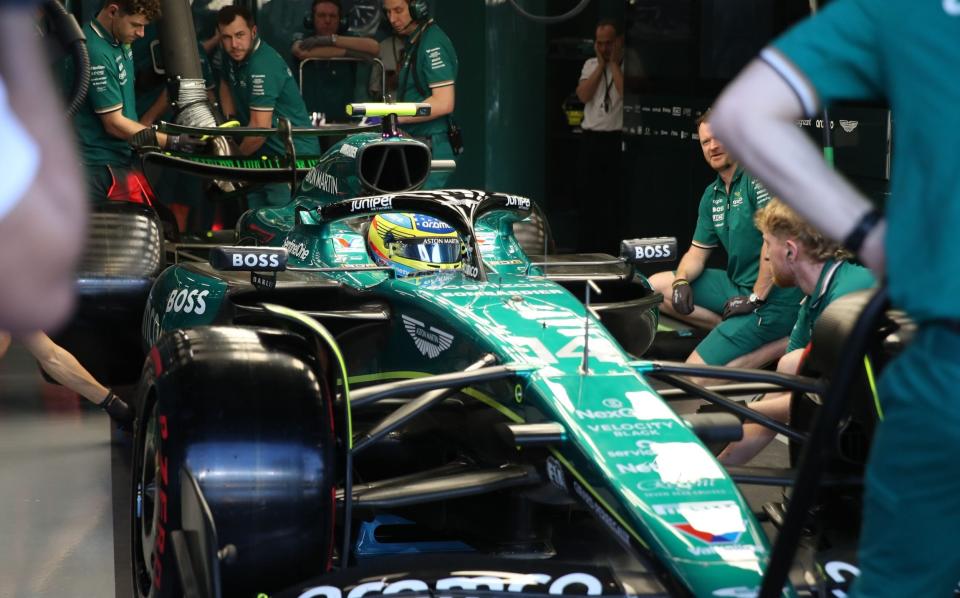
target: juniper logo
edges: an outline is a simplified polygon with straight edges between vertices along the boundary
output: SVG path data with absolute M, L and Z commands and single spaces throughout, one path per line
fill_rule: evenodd
M 454 336 L 448 333 L 442 331 L 432 326 L 428 328 L 424 323 L 407 315 L 402 315 L 404 326 L 414 342 L 419 351 L 425 356 L 431 359 L 437 358 L 440 354 L 451 346 Z

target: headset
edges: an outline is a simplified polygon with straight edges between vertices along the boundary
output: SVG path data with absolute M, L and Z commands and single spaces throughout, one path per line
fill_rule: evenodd
M 338 24 L 337 35 L 342 35 L 347 33 L 349 29 L 349 19 L 344 10 L 340 0 L 322 0 L 325 2 L 337 6 L 340 17 Z M 310 9 L 304 16 L 303 23 L 304 29 L 310 32 L 314 32 L 314 23 L 313 14 L 316 3 L 312 3 Z
M 422 21 L 429 18 L 429 8 L 427 0 L 406 0 L 410 17 L 412 21 Z

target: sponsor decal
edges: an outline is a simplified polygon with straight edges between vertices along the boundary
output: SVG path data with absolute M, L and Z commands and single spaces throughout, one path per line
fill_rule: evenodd
M 524 261 L 517 259 L 511 259 L 507 260 L 484 260 L 485 263 L 492 266 L 511 265 L 522 265 Z
M 661 516 L 684 518 L 684 522 L 672 522 L 673 527 L 688 535 L 708 544 L 725 544 L 736 543 L 746 530 L 741 511 L 738 505 L 733 501 L 710 501 L 653 505 L 654 512 Z
M 453 335 L 442 331 L 432 326 L 428 327 L 422 322 L 404 314 L 402 318 L 405 328 L 410 335 L 419 351 L 425 356 L 431 359 L 438 357 L 440 353 L 446 350 L 451 346 L 454 339 Z
M 364 243 L 363 237 L 358 235 L 333 235 L 331 239 L 334 249 L 338 253 L 365 253 L 366 249 Z
M 619 409 L 623 407 L 623 403 L 619 399 L 613 398 L 607 398 L 602 401 L 603 405 L 611 409 Z
M 305 177 L 305 181 L 320 190 L 333 195 L 338 194 L 338 182 L 336 178 L 328 173 L 324 172 L 319 169 L 314 169 Z
M 706 556 L 717 555 L 724 559 L 729 561 L 742 560 L 754 560 L 757 554 L 761 554 L 765 552 L 762 548 L 754 545 L 747 545 L 731 544 L 729 545 L 697 546 L 688 546 L 687 552 L 693 556 Z
M 444 222 L 436 218 L 419 214 L 415 215 L 416 226 L 418 230 L 440 233 L 442 234 L 454 232 L 455 229 Z
M 598 596 L 603 594 L 604 584 L 594 575 L 581 572 L 573 572 L 558 576 L 555 580 L 551 575 L 541 573 L 487 572 L 487 575 L 463 575 L 432 580 L 410 579 L 393 579 L 388 582 L 381 580 L 364 582 L 351 586 L 345 598 L 361 598 L 368 595 L 391 595 L 406 592 L 414 592 L 432 595 L 436 592 L 457 590 L 462 591 L 475 591 L 503 593 L 516 593 L 556 595 L 579 595 Z M 312 587 L 301 593 L 298 598 L 344 598 L 344 588 L 330 585 Z
M 279 254 L 236 253 L 230 255 L 231 261 L 231 266 L 235 268 L 253 268 L 257 267 L 266 268 L 280 268 Z
M 350 158 L 355 158 L 359 149 L 355 146 L 346 143 L 341 146 L 339 153 Z
M 251 272 L 251 283 L 256 287 L 262 289 L 275 289 L 277 284 L 276 274 L 265 275 L 255 272 Z
M 546 459 L 546 467 L 548 478 L 554 485 L 564 490 L 567 490 L 567 486 L 564 473 L 562 466 L 557 459 L 551 456 Z
M 634 421 L 604 424 L 591 424 L 586 426 L 588 430 L 594 433 L 606 433 L 616 437 L 655 436 L 659 436 L 664 429 L 672 429 L 675 423 L 674 421 L 664 420 L 666 421 Z
M 638 440 L 635 445 L 637 447 L 633 449 L 611 450 L 607 451 L 607 457 L 612 458 L 623 458 L 645 456 L 656 456 L 656 452 L 651 448 L 649 440 Z
M 473 265 L 469 264 L 463 264 L 462 267 L 463 270 L 466 275 L 472 278 L 478 278 L 480 274 L 479 268 Z
M 724 588 L 716 590 L 711 595 L 718 598 L 756 598 L 759 592 L 759 586 L 738 586 L 736 587 Z
M 844 131 L 847 133 L 851 133 L 859 126 L 859 121 L 852 120 L 848 120 L 840 119 L 839 122 L 842 129 Z
M 659 470 L 656 462 L 646 462 L 644 463 L 625 463 L 627 464 L 620 463 L 616 464 L 617 469 L 619 474 L 655 473 Z
M 169 295 L 166 305 L 165 313 L 184 313 L 197 315 L 201 315 L 205 313 L 206 307 L 205 298 L 210 294 L 209 290 L 174 289 Z
M 299 241 L 295 241 L 288 239 L 283 242 L 283 247 L 287 249 L 288 253 L 300 260 L 305 261 L 309 257 L 310 251 L 304 243 Z
M 629 547 L 630 543 L 629 534 L 610 514 L 606 509 L 596 502 L 592 495 L 584 489 L 582 485 L 575 481 L 572 483 L 575 494 L 594 515 L 599 520 L 610 529 L 613 533 L 624 545 Z
M 164 575 L 161 558 L 166 551 L 167 527 L 169 521 L 168 506 L 169 472 L 166 443 L 169 437 L 168 419 L 166 415 L 159 415 L 158 422 L 160 430 L 160 441 L 155 461 L 157 492 L 154 508 L 157 514 L 155 540 L 152 557 L 153 584 L 156 589 L 162 589 L 164 581 Z M 147 491 L 143 488 L 142 493 Z M 175 470 L 174 475 L 178 475 Z
M 393 196 L 384 196 L 380 197 L 370 197 L 351 200 L 350 207 L 350 212 L 365 211 L 371 211 L 388 210 L 392 209 Z
M 707 478 L 685 483 L 677 483 L 667 482 L 661 479 L 645 479 L 637 482 L 636 488 L 642 492 L 647 493 L 680 493 L 677 491 L 687 491 L 687 495 L 706 494 L 713 494 L 718 492 L 722 492 L 722 489 L 717 489 L 715 484 L 717 480 L 710 478 Z
M 506 207 L 515 207 L 519 208 L 523 210 L 530 210 L 531 206 L 531 200 L 528 198 L 518 196 L 510 195 L 506 195 Z

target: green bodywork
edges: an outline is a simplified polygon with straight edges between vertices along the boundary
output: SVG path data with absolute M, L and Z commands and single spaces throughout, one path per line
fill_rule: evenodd
M 647 363 L 634 361 L 575 296 L 533 267 L 514 238 L 504 211 L 491 211 L 474 224 L 478 243 L 488 273 L 485 282 L 456 270 L 426 276 L 398 278 L 376 267 L 366 251 L 363 236 L 346 221 L 320 222 L 315 207 L 363 194 L 344 145 L 360 148 L 373 143 L 390 143 L 376 135 L 355 135 L 329 149 L 312 179 L 323 184 L 304 183 L 291 205 L 246 215 L 240 225 L 270 232 L 269 245 L 288 247 L 290 266 L 322 268 L 345 267 L 345 271 L 296 274 L 349 287 L 356 295 L 390 304 L 389 333 L 375 355 L 365 355 L 350 369 L 350 385 L 460 371 L 486 353 L 495 354 L 500 363 L 524 366 L 513 380 L 466 389 L 463 393 L 489 406 L 511 422 L 560 422 L 566 430 L 566 440 L 553 447 L 545 465 L 548 479 L 580 500 L 622 544 L 650 556 L 694 596 L 720 596 L 758 589 L 769 554 L 767 538 L 732 480 L 696 436 L 657 394 L 643 376 Z M 151 345 L 159 332 L 212 323 L 227 310 L 230 279 L 189 266 L 173 266 L 160 276 L 153 289 L 144 323 L 145 341 Z M 203 312 L 185 310 L 192 291 L 205 292 Z M 584 344 L 589 355 L 583 371 Z M 296 226 L 294 212 L 302 208 Z

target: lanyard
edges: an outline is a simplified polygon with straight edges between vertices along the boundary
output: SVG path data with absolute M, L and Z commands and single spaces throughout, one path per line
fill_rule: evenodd
M 609 112 L 611 104 L 610 90 L 614 82 L 612 76 L 608 84 L 607 79 L 607 71 L 606 66 L 604 66 L 603 75 L 604 84 L 605 88 L 603 101 L 602 102 L 602 108 L 605 113 Z

